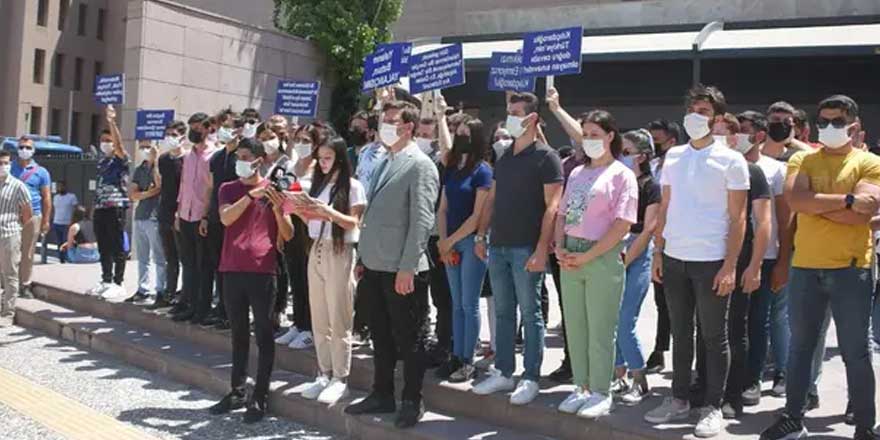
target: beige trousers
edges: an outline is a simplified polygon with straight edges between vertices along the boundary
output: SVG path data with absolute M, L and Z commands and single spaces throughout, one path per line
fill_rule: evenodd
M 35 214 L 28 223 L 23 224 L 21 235 L 21 260 L 19 272 L 20 286 L 29 286 L 31 282 L 35 249 L 35 246 L 40 236 L 41 216 Z
M 3 293 L 0 302 L 0 316 L 9 316 L 15 311 L 15 301 L 19 291 L 19 267 L 21 259 L 21 235 L 17 233 L 8 237 L 0 238 L 0 277 L 2 277 Z
M 340 253 L 334 252 L 332 240 L 316 240 L 312 247 L 308 263 L 309 299 L 314 341 L 320 372 L 341 379 L 348 377 L 351 368 L 353 313 L 353 299 L 356 283 L 354 274 L 355 252 L 352 245 L 347 244 Z

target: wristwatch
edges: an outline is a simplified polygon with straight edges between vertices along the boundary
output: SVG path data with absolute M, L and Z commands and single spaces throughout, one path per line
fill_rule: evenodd
M 486 235 L 476 235 L 475 238 L 475 243 L 485 243 L 487 242 L 487 238 Z
M 853 194 L 847 194 L 845 197 L 846 208 L 847 210 L 851 210 L 853 205 L 855 201 L 855 198 Z

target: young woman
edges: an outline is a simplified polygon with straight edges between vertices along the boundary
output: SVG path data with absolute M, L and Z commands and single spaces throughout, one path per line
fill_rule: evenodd
M 582 146 L 588 159 L 586 164 L 574 169 L 568 181 L 557 218 L 556 232 L 557 256 L 562 270 L 561 279 L 566 336 L 576 389 L 559 407 L 561 412 L 576 413 L 583 418 L 596 418 L 607 415 L 614 405 L 608 389 L 614 374 L 615 335 L 624 285 L 625 269 L 621 256 L 624 246 L 623 240 L 637 219 L 638 186 L 632 171 L 616 160 L 621 156 L 622 144 L 615 120 L 608 112 L 596 110 L 582 116 L 583 141 Z
M 92 221 L 86 209 L 81 206 L 77 206 L 73 212 L 70 225 L 68 229 L 66 242 L 61 245 L 61 250 L 67 253 L 68 262 L 73 263 L 94 263 L 100 260 L 97 242 Z
M 356 284 L 354 270 L 356 261 L 354 248 L 359 238 L 359 221 L 366 205 L 366 192 L 361 183 L 353 178 L 345 141 L 338 136 L 317 148 L 318 165 L 314 170 L 313 183 L 307 201 L 299 201 L 307 217 L 313 219 L 308 222 L 308 233 L 313 242 L 308 265 L 309 300 L 315 344 L 320 372 L 316 380 L 303 391 L 303 397 L 331 405 L 348 395 L 347 379 L 351 368 L 353 313 L 353 297 Z
M 649 288 L 651 280 L 652 245 L 651 238 L 655 229 L 661 196 L 660 186 L 651 176 L 651 162 L 653 147 L 652 139 L 648 130 L 640 129 L 623 134 L 623 156 L 620 161 L 631 169 L 635 175 L 638 185 L 638 208 L 637 223 L 630 228 L 630 234 L 626 241 L 624 264 L 626 268 L 625 286 L 618 319 L 616 361 L 616 386 L 621 402 L 625 405 L 636 405 L 647 395 L 649 390 L 645 373 L 645 360 L 636 331 L 636 325 L 641 307 Z M 634 377 L 632 387 L 627 387 L 625 380 L 628 368 Z
M 480 325 L 480 312 L 479 301 L 487 268 L 487 264 L 474 253 L 475 232 L 492 183 L 492 172 L 483 159 L 488 147 L 481 120 L 473 119 L 457 126 L 452 149 L 446 157 L 444 183 L 437 217 L 440 239 L 438 246 L 441 258 L 445 266 L 452 299 L 452 320 L 453 356 L 437 375 L 447 376 L 451 382 L 464 382 L 474 377 L 476 371 L 473 364 L 474 350 L 479 337 Z

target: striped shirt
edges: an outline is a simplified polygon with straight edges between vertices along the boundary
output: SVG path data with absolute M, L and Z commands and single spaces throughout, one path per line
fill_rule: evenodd
M 20 233 L 22 228 L 21 221 L 21 215 L 22 205 L 26 203 L 30 203 L 31 199 L 28 189 L 24 183 L 14 177 L 8 176 L 4 179 L 0 180 L 0 238 L 5 238 L 13 236 Z

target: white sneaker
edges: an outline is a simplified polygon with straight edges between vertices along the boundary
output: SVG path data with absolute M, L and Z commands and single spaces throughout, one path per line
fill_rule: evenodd
M 719 434 L 723 427 L 723 418 L 722 411 L 714 407 L 705 407 L 700 410 L 700 418 L 695 428 L 694 435 L 701 438 L 708 438 L 713 437 Z
M 110 286 L 112 284 L 108 283 L 100 282 L 97 284 L 91 289 L 86 292 L 87 295 L 100 295 L 106 291 Z
M 690 406 L 689 402 L 681 402 L 671 397 L 667 397 L 660 406 L 652 410 L 645 414 L 644 420 L 650 423 L 661 424 L 682 420 L 689 418 L 690 412 Z
M 295 326 L 291 326 L 287 332 L 281 336 L 275 339 L 275 344 L 285 345 L 289 344 L 298 336 L 300 332 Z
M 305 389 L 301 392 L 301 396 L 306 399 L 310 400 L 314 400 L 318 398 L 322 393 L 329 385 L 330 381 L 329 377 L 322 375 L 317 377 L 315 381 L 307 385 Z
M 570 414 L 576 414 L 580 409 L 589 399 L 590 395 L 579 387 L 578 387 L 558 406 L 558 410 L 563 413 Z
M 589 419 L 596 419 L 608 415 L 613 409 L 613 398 L 609 395 L 605 395 L 601 393 L 593 393 L 585 404 L 580 409 L 578 412 L 578 417 Z
M 303 331 L 298 334 L 296 338 L 292 340 L 288 346 L 289 348 L 298 350 L 310 348 L 314 345 L 313 337 L 311 332 L 307 331 Z
M 335 378 L 330 381 L 328 386 L 321 392 L 317 399 L 321 403 L 332 405 L 349 395 L 349 391 L 346 383 Z
M 539 386 L 537 382 L 531 380 L 523 379 L 519 383 L 510 398 L 510 403 L 514 405 L 527 405 L 535 399 L 539 393 Z
M 126 295 L 127 294 L 122 286 L 115 284 L 109 284 L 108 287 L 99 295 L 104 299 L 111 299 Z
M 474 386 L 472 390 L 476 395 L 488 395 L 499 392 L 505 392 L 514 390 L 516 386 L 515 381 L 511 378 L 506 378 L 498 372 L 497 374 L 493 374 L 487 379 Z

